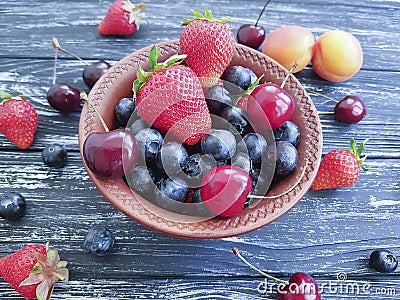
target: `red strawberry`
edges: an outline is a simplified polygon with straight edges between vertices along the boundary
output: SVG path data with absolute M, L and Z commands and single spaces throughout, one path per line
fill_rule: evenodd
M 149 59 L 152 72 L 145 72 L 140 66 L 137 74 L 137 78 L 134 83 L 134 91 L 136 99 L 136 109 L 139 115 L 148 123 L 152 125 L 163 133 L 169 133 L 179 141 L 192 145 L 197 143 L 202 137 L 206 133 L 211 129 L 211 119 L 200 82 L 195 73 L 187 66 L 176 64 L 183 60 L 185 56 L 179 55 L 174 55 L 163 63 L 156 64 L 160 53 L 156 47 L 153 47 L 149 54 Z
M 48 243 L 46 246 L 42 245 L 29 245 L 8 256 L 4 257 L 0 259 L 0 276 L 6 281 L 22 296 L 29 299 L 49 299 L 55 284 L 58 280 L 68 280 L 68 269 L 66 268 L 67 262 L 61 261 L 56 250 L 48 250 Z
M 367 170 L 362 164 L 365 158 L 360 158 L 361 153 L 363 152 L 366 141 L 362 142 L 358 148 L 356 148 L 356 142 L 351 138 L 350 144 L 351 150 L 336 149 L 329 152 L 325 155 L 321 163 L 316 177 L 311 187 L 312 190 L 316 190 L 337 188 L 349 186 L 355 183 L 359 179 L 360 171 L 360 167 L 365 171 Z
M 98 27 L 98 32 L 102 35 L 119 35 L 123 36 L 133 34 L 140 26 L 140 24 L 145 17 L 145 13 L 140 12 L 146 8 L 146 6 L 144 3 L 133 4 L 128 0 L 115 0 L 110 7 L 105 17 Z
M 24 149 L 28 148 L 32 144 L 38 125 L 38 115 L 33 105 L 24 97 L 12 97 L 8 93 L 0 92 L 0 97 L 4 100 L 0 104 L 0 132 L 4 134 L 10 141 L 16 144 L 19 148 Z
M 180 48 L 183 54 L 187 54 L 186 62 L 189 67 L 193 69 L 197 76 L 201 78 L 219 78 L 231 62 L 235 49 L 235 39 L 231 30 L 224 22 L 233 21 L 229 16 L 214 20 L 211 10 L 205 9 L 204 17 L 200 12 L 195 10 L 191 10 L 195 18 L 184 20 L 181 25 L 186 27 L 183 31 L 180 37 Z

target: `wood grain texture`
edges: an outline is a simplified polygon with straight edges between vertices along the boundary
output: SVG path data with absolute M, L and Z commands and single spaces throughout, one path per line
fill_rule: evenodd
M 294 271 L 304 271 L 314 276 L 320 286 L 327 288 L 328 283 L 340 285 L 337 276 L 341 271 L 349 277 L 344 283 L 370 284 L 370 294 L 324 291 L 323 299 L 397 299 L 400 292 L 399 273 L 379 274 L 368 268 L 368 257 L 372 250 L 382 246 L 400 256 L 400 237 L 398 231 L 400 220 L 400 121 L 400 3 L 396 0 L 368 0 L 355 3 L 343 0 L 272 1 L 260 22 L 268 32 L 282 25 L 297 24 L 310 29 L 317 37 L 327 30 L 343 29 L 356 35 L 364 49 L 364 63 L 361 71 L 348 81 L 341 83 L 332 83 L 319 79 L 309 67 L 296 75 L 305 87 L 315 89 L 339 100 L 348 94 L 357 94 L 367 104 L 367 117 L 359 124 L 345 125 L 335 121 L 332 114 L 334 103 L 314 96 L 313 100 L 320 114 L 324 136 L 324 154 L 332 149 L 346 147 L 351 136 L 360 141 L 369 137 L 366 152 L 369 156 L 366 164 L 369 169 L 354 186 L 330 191 L 311 191 L 287 214 L 275 222 L 259 230 L 237 237 L 211 241 L 197 241 L 175 238 L 152 231 L 132 221 L 116 210 L 99 194 L 84 170 L 79 153 L 77 136 L 80 110 L 63 116 L 48 105 L 45 95 L 52 81 L 53 54 L 51 36 L 57 36 L 63 47 L 92 62 L 102 58 L 114 63 L 133 51 L 157 42 L 179 38 L 181 20 L 189 15 L 189 7 L 200 9 L 210 7 L 217 16 L 230 15 L 236 20 L 231 24 L 235 33 L 242 23 L 253 23 L 265 1 L 260 0 L 244 2 L 239 0 L 147 1 L 148 23 L 133 35 L 125 38 L 103 37 L 97 33 L 97 27 L 112 0 L 34 1 L 0 1 L 0 89 L 29 95 L 39 114 L 39 126 L 34 143 L 29 150 L 21 151 L 0 135 L 0 191 L 19 191 L 29 201 L 26 216 L 15 223 L 0 219 L 0 257 L 10 254 L 28 243 L 50 243 L 60 251 L 61 258 L 70 262 L 71 281 L 57 284 L 53 299 L 276 299 L 275 294 L 261 293 L 257 289 L 263 279 L 238 260 L 230 250 L 235 245 L 254 264 L 272 275 L 287 279 Z M 117 241 L 111 254 L 102 258 L 96 258 L 84 252 L 81 247 L 86 231 L 95 224 L 105 224 L 116 233 Z M 58 80 L 88 91 L 81 78 L 83 64 L 61 53 L 58 65 Z M 41 150 L 51 142 L 61 142 L 69 151 L 68 165 L 51 173 L 41 160 Z M 4 281 L 0 280 L 0 299 L 21 299 Z

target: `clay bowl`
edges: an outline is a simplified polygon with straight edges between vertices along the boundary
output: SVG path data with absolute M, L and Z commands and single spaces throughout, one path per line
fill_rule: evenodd
M 88 175 L 102 195 L 116 208 L 133 220 L 151 229 L 173 236 L 197 239 L 213 239 L 240 235 L 260 228 L 272 222 L 290 210 L 304 195 L 308 191 L 317 172 L 321 157 L 322 147 L 322 132 L 316 108 L 307 93 L 297 79 L 292 74 L 285 86 L 285 90 L 292 96 L 296 104 L 294 115 L 292 121 L 298 125 L 301 131 L 301 138 L 297 147 L 299 155 L 299 166 L 291 175 L 268 191 L 268 196 L 278 195 L 294 186 L 288 193 L 273 199 L 264 199 L 253 207 L 246 208 L 238 215 L 231 217 L 216 217 L 207 219 L 179 214 L 163 209 L 153 204 L 132 191 L 126 183 L 123 178 L 115 180 L 104 180 L 95 176 L 84 163 Z M 96 84 L 92 89 L 89 96 L 109 127 L 113 128 L 114 116 L 114 107 L 121 98 L 132 96 L 132 83 L 136 77 L 137 65 L 139 64 L 146 70 L 149 66 L 147 58 L 151 45 L 133 53 L 124 58 L 113 66 Z M 268 57 L 257 51 L 241 45 L 236 45 L 236 50 L 231 64 L 244 66 L 252 69 L 259 76 L 264 73 L 264 81 L 269 81 L 280 85 L 288 71 Z M 79 142 L 81 153 L 84 141 L 90 133 L 104 131 L 99 119 L 95 114 L 93 108 L 85 104 L 82 111 L 79 127 Z M 180 51 L 179 40 L 172 40 L 155 45 L 161 50 L 160 62 Z M 303 163 L 308 161 L 303 178 L 300 176 L 303 171 Z

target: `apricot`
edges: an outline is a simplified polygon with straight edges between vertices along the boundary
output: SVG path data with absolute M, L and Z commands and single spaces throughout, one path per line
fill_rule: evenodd
M 314 36 L 309 30 L 303 27 L 295 25 L 288 25 L 276 29 L 267 36 L 262 47 L 262 52 L 279 63 L 288 70 L 297 62 L 298 66 L 294 69 L 293 74 L 303 69 L 311 60 L 313 52 L 313 46 L 315 41 Z
M 314 53 L 312 59 L 312 67 L 319 76 L 329 81 L 336 82 L 341 82 L 350 78 L 358 72 L 362 65 L 363 61 L 363 54 L 361 46 L 357 38 L 353 35 L 347 32 L 340 30 L 333 30 L 325 33 L 318 38 L 314 46 Z

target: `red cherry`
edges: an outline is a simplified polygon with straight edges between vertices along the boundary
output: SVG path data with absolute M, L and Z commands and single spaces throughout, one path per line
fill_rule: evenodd
M 300 272 L 298 272 L 291 275 L 288 285 L 280 285 L 277 292 L 277 299 L 280 300 L 320 300 L 321 298 L 319 290 L 317 285 L 314 279 L 310 275 Z
M 121 178 L 132 170 L 136 164 L 138 156 L 138 145 L 134 136 L 128 130 L 120 129 L 111 131 L 91 133 L 84 142 L 83 149 L 83 156 L 86 163 L 89 168 L 96 176 L 107 179 Z
M 260 26 L 261 25 L 244 24 L 238 29 L 237 34 L 237 39 L 238 43 L 245 45 L 254 49 L 258 49 L 261 45 L 265 38 L 266 34 L 264 27 Z
M 241 168 L 229 165 L 225 165 L 223 166 L 217 166 L 206 173 L 203 178 L 200 194 L 205 206 L 212 212 L 218 215 L 227 217 L 235 215 L 239 213 L 243 210 L 245 202 L 252 188 L 252 182 L 251 178 L 247 172 Z
M 94 85 L 102 75 L 106 73 L 111 66 L 109 63 L 103 60 L 99 60 L 99 61 L 89 65 L 86 65 L 83 71 L 83 72 L 82 76 L 85 83 L 91 89 Z
M 335 118 L 339 121 L 349 124 L 354 124 L 359 122 L 365 117 L 366 113 L 366 108 L 364 103 L 358 96 L 349 95 L 344 98 L 335 105 L 334 112 Z
M 252 121 L 262 129 L 276 129 L 280 127 L 293 116 L 294 108 L 294 100 L 287 92 L 277 85 L 273 83 L 265 83 L 256 87 L 254 91 L 250 94 L 253 97 L 249 97 L 247 105 L 247 110 Z
M 250 24 L 245 24 L 243 25 L 238 29 L 237 36 L 238 43 L 242 44 L 255 49 L 258 49 L 261 45 L 265 38 L 266 34 L 265 30 L 262 26 L 258 25 L 258 23 L 268 4 L 269 4 L 270 0 L 268 0 L 265 4 L 259 15 L 255 24 L 254 25 Z
M 76 111 L 80 106 L 81 101 L 80 98 L 80 91 L 75 88 L 67 84 L 63 83 L 55 83 L 48 91 L 46 96 L 48 101 L 51 106 L 59 111 L 64 112 L 69 112 Z

